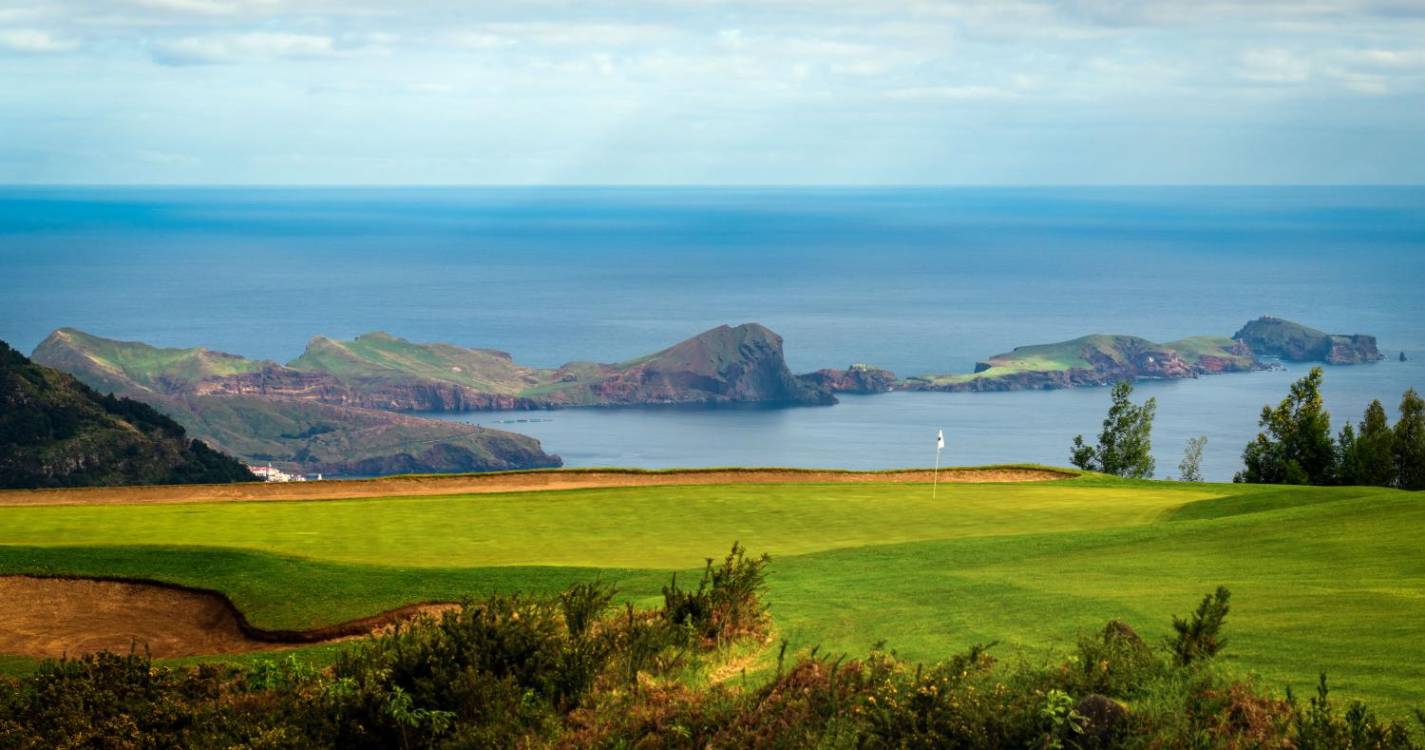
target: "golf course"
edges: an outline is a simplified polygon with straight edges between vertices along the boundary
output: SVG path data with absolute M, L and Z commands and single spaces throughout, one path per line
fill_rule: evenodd
M 1233 592 L 1225 663 L 1270 689 L 1308 691 L 1325 671 L 1338 695 L 1366 700 L 1383 714 L 1402 716 L 1425 702 L 1425 555 L 1418 530 L 1425 528 L 1425 498 L 1418 493 L 1364 487 L 1302 487 L 1137 481 L 1037 467 L 990 467 L 929 472 L 862 473 L 732 470 L 691 472 L 547 471 L 441 478 L 447 484 L 415 478 L 244 487 L 247 497 L 205 486 L 0 492 L 0 577 L 12 582 L 42 578 L 153 582 L 222 594 L 254 630 L 301 631 L 329 627 L 411 605 L 458 601 L 497 592 L 554 593 L 575 582 L 601 579 L 637 606 L 654 606 L 672 575 L 694 581 L 707 557 L 721 557 L 737 541 L 753 554 L 770 554 L 768 600 L 776 637 L 791 650 L 863 654 L 880 644 L 907 659 L 933 661 L 983 642 L 1000 658 L 1034 660 L 1070 650 L 1076 639 L 1114 618 L 1130 623 L 1151 643 L 1163 642 L 1172 621 L 1220 584 Z M 28 584 L 7 598 L 3 620 L 37 616 L 25 608 L 42 595 Z M 38 659 L 12 636 L 0 665 L 23 672 Z M 340 644 L 315 644 L 295 651 L 319 659 Z M 262 659 L 260 650 L 206 658 Z M 772 664 L 771 646 L 748 670 Z

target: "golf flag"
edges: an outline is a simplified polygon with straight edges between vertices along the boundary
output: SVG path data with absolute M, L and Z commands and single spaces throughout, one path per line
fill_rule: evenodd
M 938 430 L 937 433 L 936 445 L 937 451 L 944 448 L 944 443 L 943 430 Z

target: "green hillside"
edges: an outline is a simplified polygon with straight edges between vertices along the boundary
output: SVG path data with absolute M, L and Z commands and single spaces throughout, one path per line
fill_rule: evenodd
M 771 604 L 777 629 L 794 647 L 863 653 L 879 640 L 911 659 L 937 659 L 977 642 L 999 641 L 998 653 L 1033 658 L 1065 647 L 1110 616 L 1125 619 L 1151 638 L 1165 637 L 1170 616 L 1220 583 L 1234 591 L 1229 666 L 1259 675 L 1268 687 L 1308 689 L 1323 669 L 1343 695 L 1365 698 L 1396 716 L 1425 701 L 1425 664 L 1401 656 L 1425 648 L 1418 624 L 1425 619 L 1425 558 L 1419 554 L 1418 530 L 1425 527 L 1425 497 L 1393 490 L 1131 482 L 1088 476 L 1063 482 L 941 486 L 935 500 L 924 485 L 820 484 L 629 488 L 454 497 L 275 503 L 9 508 L 0 517 L 0 571 L 142 576 L 227 591 L 256 624 L 269 627 L 307 627 L 340 621 L 409 602 L 509 590 L 544 592 L 596 576 L 616 583 L 635 601 L 651 604 L 672 571 L 691 571 L 738 539 L 752 550 L 772 553 Z
M 508 354 L 491 350 L 466 348 L 445 344 L 419 344 L 381 332 L 362 334 L 351 341 L 340 341 L 324 337 L 313 338 L 302 355 L 287 365 L 298 370 L 331 374 L 344 381 L 377 380 L 400 382 L 427 380 L 451 383 L 493 393 L 515 395 L 546 377 L 541 371 L 515 364 Z
M 251 481 L 255 479 L 242 464 L 187 436 L 182 426 L 141 402 L 100 394 L 66 374 L 31 362 L 0 341 L 0 487 L 64 487 L 69 486 Z
M 94 387 L 116 392 L 131 390 L 136 386 L 160 392 L 169 392 L 190 386 L 207 377 L 226 376 L 258 371 L 270 363 L 200 348 L 159 348 L 141 342 L 121 341 L 94 336 L 72 328 L 63 328 L 55 331 L 37 348 L 33 357 L 49 366 L 68 372 L 85 372 Z

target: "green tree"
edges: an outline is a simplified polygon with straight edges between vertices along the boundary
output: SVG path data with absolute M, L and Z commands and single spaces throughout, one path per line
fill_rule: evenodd
M 1339 483 L 1343 485 L 1359 485 L 1364 484 L 1362 479 L 1364 472 L 1360 464 L 1360 450 L 1356 443 L 1358 439 L 1353 424 L 1348 420 L 1339 433 L 1336 441 L 1337 445 L 1337 478 Z
M 1150 398 L 1140 406 L 1128 400 L 1134 387 L 1127 381 L 1120 381 L 1113 387 L 1111 404 L 1096 446 L 1088 446 L 1081 435 L 1075 436 L 1071 451 L 1071 462 L 1082 469 L 1107 473 L 1130 478 L 1149 478 L 1154 474 L 1155 462 L 1151 454 L 1151 430 L 1156 411 L 1156 398 Z
M 1258 424 L 1264 429 L 1243 451 L 1245 468 L 1234 477 L 1234 481 L 1253 483 L 1324 485 L 1334 483 L 1338 461 L 1337 447 L 1330 434 L 1330 416 L 1323 405 L 1320 389 L 1324 371 L 1319 367 L 1314 367 L 1307 376 L 1293 384 L 1287 397 L 1275 408 L 1264 406 Z
M 1356 475 L 1352 478 L 1356 484 L 1379 486 L 1392 486 L 1396 484 L 1398 473 L 1395 454 L 1395 436 L 1389 423 L 1385 409 L 1379 400 L 1375 400 L 1366 409 L 1350 460 Z
M 1185 446 L 1183 458 L 1179 465 L 1179 481 L 1188 482 L 1202 482 L 1201 465 L 1204 449 L 1207 442 L 1207 436 L 1198 436 L 1189 439 Z
M 1413 388 L 1406 391 L 1400 405 L 1400 417 L 1394 429 L 1394 453 L 1399 487 L 1410 490 L 1425 490 L 1425 402 Z

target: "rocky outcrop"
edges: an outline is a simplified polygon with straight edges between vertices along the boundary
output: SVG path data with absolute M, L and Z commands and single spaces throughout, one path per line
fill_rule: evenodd
M 1290 362 L 1322 362 L 1335 365 L 1347 365 L 1379 361 L 1385 357 L 1379 352 L 1375 336 L 1361 334 L 1343 335 L 1326 333 L 1294 322 L 1268 316 L 1264 316 L 1245 325 L 1232 337 L 1247 346 L 1258 356 L 1277 357 Z
M 796 378 L 786 366 L 782 338 L 762 325 L 750 323 L 734 327 L 723 325 L 656 353 L 625 363 L 610 365 L 572 363 L 555 372 L 553 384 L 526 395 L 548 406 L 601 405 L 758 403 L 788 405 L 828 405 L 837 401 L 829 390 Z
M 537 441 L 532 446 L 509 438 L 509 433 L 502 433 L 483 444 L 479 450 L 461 445 L 442 442 L 413 451 L 394 453 L 361 459 L 311 463 L 310 470 L 341 476 L 381 476 L 395 474 L 430 473 L 461 473 L 538 468 L 556 468 L 563 465 L 559 457 L 546 454 L 539 449 Z
M 1124 380 L 1196 378 L 1201 371 L 1174 349 L 1138 337 L 1097 335 L 1055 344 L 1021 347 L 978 364 L 974 374 L 958 376 L 930 376 L 909 378 L 901 384 L 902 389 L 920 391 L 980 392 L 1053 389 L 1105 385 Z
M 824 369 L 799 376 L 801 380 L 814 388 L 832 393 L 874 394 L 887 392 L 896 388 L 897 378 L 892 371 L 863 364 L 853 364 L 844 370 Z
M 205 378 L 187 389 L 198 396 L 226 396 L 247 395 L 271 398 L 310 400 L 333 405 L 408 412 L 450 412 L 547 408 L 547 404 L 541 400 L 487 392 L 449 382 L 422 380 L 406 383 L 372 379 L 342 380 L 329 373 L 302 371 L 274 364 L 259 371 L 230 376 Z

